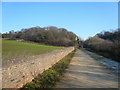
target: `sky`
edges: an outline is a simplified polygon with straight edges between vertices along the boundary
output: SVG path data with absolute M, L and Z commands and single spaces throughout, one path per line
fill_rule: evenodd
M 71 31 L 80 37 L 85 40 L 86 39 L 91 36 L 93 36 L 98 33 L 102 31 L 106 31 L 113 30 L 118 28 L 118 3 L 116 2 L 2 2 L 2 33 L 8 32 L 8 31 L 12 30 L 16 31 L 20 30 L 24 28 L 28 28 L 38 26 L 42 27 L 51 26 L 55 26 L 59 28 L 65 28 L 69 31 Z

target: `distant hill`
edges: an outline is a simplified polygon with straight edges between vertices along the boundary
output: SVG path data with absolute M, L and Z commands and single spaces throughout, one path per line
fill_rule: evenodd
M 50 45 L 61 46 L 73 46 L 75 42 L 75 40 L 76 34 L 75 34 L 72 32 L 71 32 L 64 28 L 58 28 L 54 26 L 51 26 L 47 27 L 42 27 L 44 28 L 40 27 L 35 27 L 24 29 L 23 29 L 20 31 L 14 32 L 13 30 L 8 33 L 6 33 L 2 34 L 2 38 L 18 39 L 22 39 L 27 41 L 31 41 L 35 42 L 42 43 Z

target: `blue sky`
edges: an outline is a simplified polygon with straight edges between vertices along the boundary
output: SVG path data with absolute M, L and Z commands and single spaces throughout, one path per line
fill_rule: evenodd
M 60 28 L 65 28 L 68 30 L 73 32 L 83 39 L 87 39 L 89 36 L 93 36 L 97 33 L 102 32 L 100 31 L 106 30 L 117 29 L 118 27 L 118 3 L 116 2 L 3 2 L 2 5 L 2 32 L 7 32 L 11 30 L 16 30 L 14 31 L 20 30 L 23 28 L 28 28 L 38 26 L 42 27 L 49 26 L 56 26 Z

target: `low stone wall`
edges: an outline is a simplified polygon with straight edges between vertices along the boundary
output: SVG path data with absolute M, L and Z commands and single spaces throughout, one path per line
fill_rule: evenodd
M 17 88 L 21 87 L 27 83 L 28 82 L 32 81 L 32 79 L 34 79 L 38 74 L 42 73 L 42 72 L 50 67 L 60 60 L 74 50 L 74 47 L 70 47 L 63 49 L 59 50 L 55 50 L 51 52 L 44 54 L 42 54 L 38 56 L 33 60 L 34 59 L 28 60 L 27 60 L 18 64 L 10 66 L 9 68 L 3 68 L 2 73 L 2 87 L 5 88 Z

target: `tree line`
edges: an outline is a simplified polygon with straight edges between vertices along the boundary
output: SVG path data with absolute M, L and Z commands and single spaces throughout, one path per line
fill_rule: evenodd
M 91 51 L 93 51 L 104 56 L 120 62 L 120 29 L 119 29 L 112 31 L 113 32 L 107 31 L 99 33 L 94 36 L 87 39 L 84 43 L 84 47 Z
M 71 32 L 64 28 L 58 28 L 54 26 L 45 27 L 41 27 L 37 26 L 37 27 L 28 28 L 24 29 L 19 30 L 21 31 L 16 31 L 16 32 L 13 30 L 9 31 L 8 33 L 4 33 L 2 34 L 2 38 L 8 38 L 13 40 L 22 39 L 26 41 L 30 41 L 40 43 L 51 45 L 58 46 L 73 46 L 75 43 L 75 38 L 78 36 L 72 32 Z

